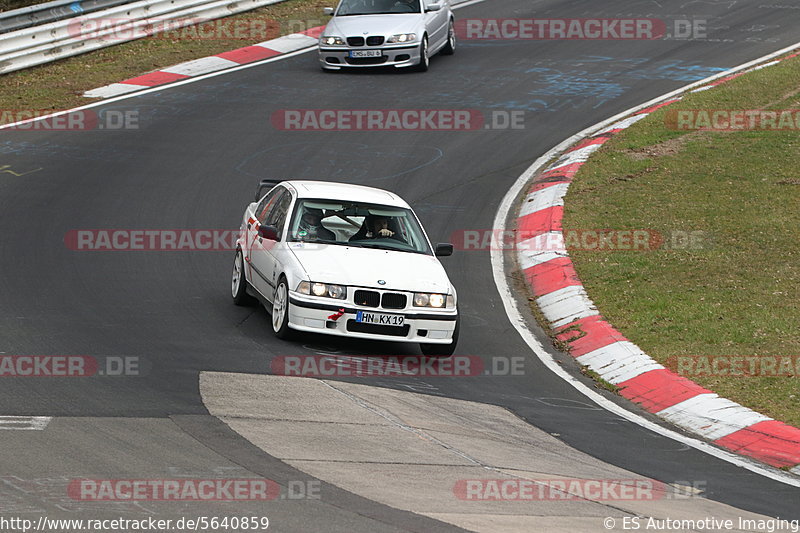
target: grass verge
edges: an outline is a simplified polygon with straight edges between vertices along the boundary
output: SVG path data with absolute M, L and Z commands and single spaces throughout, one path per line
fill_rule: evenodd
M 21 8 L 39 4 L 44 3 L 51 0 L 0 0 L 0 12 L 8 11 Z
M 564 231 L 603 228 L 655 230 L 668 238 L 686 231 L 699 231 L 703 238 L 691 249 L 607 252 L 570 249 L 575 267 L 591 298 L 612 324 L 653 358 L 675 370 L 676 356 L 767 356 L 777 362 L 789 360 L 796 370 L 776 378 L 750 374 L 748 361 L 731 369 L 732 358 L 720 359 L 719 371 L 697 373 L 698 366 L 684 367 L 682 374 L 721 395 L 795 427 L 800 425 L 800 275 L 800 124 L 788 131 L 679 131 L 666 119 L 677 110 L 800 110 L 800 57 L 750 73 L 712 90 L 688 95 L 682 101 L 658 111 L 606 143 L 580 170 L 565 200 Z M 730 375 L 743 369 L 743 375 Z
M 220 53 L 327 23 L 327 18 L 322 13 L 322 7 L 335 5 L 331 0 L 288 0 L 281 3 L 225 18 L 227 28 L 237 23 L 246 28 L 253 27 L 252 31 L 239 32 L 233 35 L 240 38 L 174 39 L 158 35 L 109 47 L 92 52 L 0 76 L 0 110 L 48 109 L 67 109 L 94 101 L 81 95 L 85 91 L 186 61 Z M 193 34 L 192 30 L 182 29 L 176 32 L 178 36 Z M 218 32 L 221 37 L 225 37 L 224 33 Z

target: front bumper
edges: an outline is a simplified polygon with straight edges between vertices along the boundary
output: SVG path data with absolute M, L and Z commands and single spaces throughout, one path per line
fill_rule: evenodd
M 451 344 L 458 317 L 457 309 L 433 310 L 429 308 L 420 308 L 412 310 L 394 310 L 359 306 L 343 301 L 341 305 L 331 304 L 329 300 L 324 302 L 296 293 L 290 293 L 289 302 L 289 327 L 295 330 L 358 338 L 432 344 Z M 403 327 L 360 324 L 355 322 L 356 314 L 358 310 L 380 313 L 405 316 Z M 337 319 L 330 319 L 331 315 L 337 314 L 341 309 L 345 312 Z
M 408 67 L 418 64 L 420 60 L 420 43 L 408 44 L 404 43 L 397 45 L 385 45 L 377 47 L 338 47 L 319 46 L 319 58 L 321 66 L 326 69 L 356 68 L 389 66 L 402 67 Z M 380 58 L 349 58 L 351 50 L 379 50 L 383 53 Z

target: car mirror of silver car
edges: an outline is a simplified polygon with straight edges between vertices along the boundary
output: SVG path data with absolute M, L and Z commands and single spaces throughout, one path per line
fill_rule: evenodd
M 441 10 L 442 6 L 438 3 L 434 3 L 427 5 L 427 6 L 425 10 L 427 12 L 433 12 Z
M 324 7 L 323 10 L 323 14 L 325 15 L 332 16 L 334 13 L 334 8 L 330 7 Z

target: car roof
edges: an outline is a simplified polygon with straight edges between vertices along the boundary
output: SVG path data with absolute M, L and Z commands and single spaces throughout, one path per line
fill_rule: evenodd
M 288 180 L 281 183 L 283 185 L 289 185 L 295 190 L 299 198 L 326 199 L 344 201 L 356 201 L 407 208 L 411 208 L 403 199 L 391 192 L 371 187 L 335 182 L 299 180 Z

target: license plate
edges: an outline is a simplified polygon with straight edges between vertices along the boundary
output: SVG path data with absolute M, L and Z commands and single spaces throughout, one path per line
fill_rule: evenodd
M 382 56 L 382 50 L 350 50 L 350 58 L 373 58 Z
M 356 322 L 364 323 L 400 327 L 404 326 L 404 316 L 361 311 L 357 311 Z

